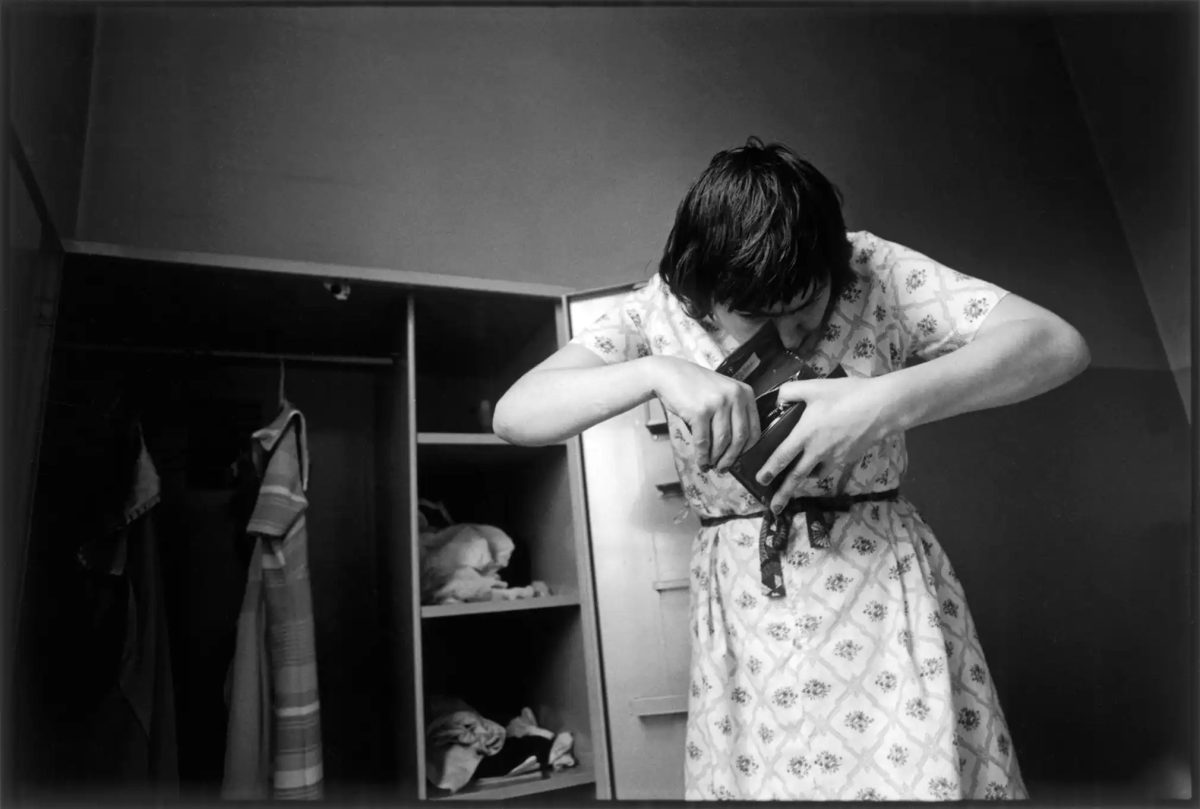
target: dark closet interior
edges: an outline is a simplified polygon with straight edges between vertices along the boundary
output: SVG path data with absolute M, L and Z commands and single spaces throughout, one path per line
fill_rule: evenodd
M 415 776 L 395 771 L 397 670 L 400 664 L 388 642 L 394 581 L 388 559 L 408 528 L 390 518 L 407 483 L 403 466 L 391 462 L 397 417 L 403 409 L 399 380 L 404 354 L 407 297 L 402 289 L 356 283 L 351 297 L 340 301 L 318 279 L 70 257 L 65 266 L 48 392 L 17 667 L 19 703 L 17 738 L 25 740 L 16 753 L 27 781 L 57 795 L 72 787 L 72 781 L 123 770 L 106 762 L 105 721 L 86 707 L 95 703 L 89 690 L 110 684 L 120 663 L 120 643 L 113 643 L 128 609 L 119 595 L 93 592 L 97 586 L 75 560 L 81 543 L 98 529 L 124 495 L 121 471 L 129 466 L 116 443 L 121 433 L 137 422 L 161 481 L 161 503 L 152 510 L 159 547 L 163 599 L 170 637 L 180 792 L 197 800 L 218 795 L 226 743 L 225 691 L 251 547 L 243 531 L 257 488 L 247 490 L 238 462 L 249 447 L 252 433 L 274 419 L 282 382 L 286 397 L 305 413 L 311 469 L 308 492 L 309 547 L 327 797 L 346 798 Z M 103 782 L 79 781 L 79 790 L 103 788 Z
M 277 419 L 285 400 L 303 413 L 307 439 L 307 565 L 315 636 L 324 796 L 337 801 L 587 793 L 607 790 L 607 765 L 578 458 L 570 441 L 533 449 L 510 446 L 491 433 L 490 407 L 519 374 L 558 346 L 562 300 L 554 294 L 432 287 L 323 277 L 309 264 L 294 273 L 75 252 L 65 259 L 55 327 L 16 659 L 16 774 L 23 797 L 217 800 L 226 768 L 229 675 L 253 545 L 244 530 L 260 490 L 248 453 L 254 433 Z M 125 579 L 81 563 L 88 541 L 106 533 L 127 502 L 138 436 L 154 465 L 161 498 L 151 509 L 154 553 L 129 551 L 130 569 L 157 571 L 156 594 L 169 642 L 171 728 L 131 733 L 132 715 L 113 685 L 131 651 L 121 647 L 128 620 L 159 614 L 126 596 Z M 573 733 L 575 767 L 470 785 L 455 795 L 428 786 L 423 734 L 436 696 L 459 698 L 501 721 L 531 707 L 542 726 Z M 537 598 L 442 604 L 420 603 L 418 503 L 424 497 L 441 503 L 454 521 L 501 527 L 517 545 L 503 578 L 512 588 L 543 582 L 550 592 Z M 155 767 L 177 762 L 177 787 Z M 156 750 L 155 738 L 171 739 L 173 750 Z

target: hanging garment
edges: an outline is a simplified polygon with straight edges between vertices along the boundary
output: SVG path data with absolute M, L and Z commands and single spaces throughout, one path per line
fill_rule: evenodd
M 160 499 L 160 481 L 136 419 L 77 418 L 72 436 L 87 443 L 69 447 L 73 457 L 53 471 L 45 508 L 51 512 L 46 545 L 55 545 L 70 553 L 49 553 L 34 561 L 41 584 L 32 588 L 36 626 L 24 649 L 29 688 L 21 699 L 32 712 L 27 743 L 37 760 L 38 775 L 56 788 L 86 791 L 90 795 L 160 801 L 178 797 L 178 768 L 173 687 L 160 558 L 152 511 Z
M 306 497 L 308 466 L 305 420 L 299 411 L 286 406 L 271 425 L 253 434 L 255 461 L 262 477 L 258 498 L 246 530 L 255 539 L 237 631 L 236 648 L 232 668 L 223 797 L 237 799 L 319 799 L 324 791 L 314 624 L 307 560 Z
M 124 711 L 106 700 L 99 706 L 94 718 L 109 717 L 96 728 L 87 756 L 93 764 L 111 760 L 111 775 L 129 785 L 145 783 L 156 797 L 165 798 L 178 792 L 178 773 L 174 701 L 169 642 L 155 527 L 151 511 L 160 501 L 160 479 L 145 444 L 140 422 L 134 421 L 122 428 L 123 451 L 134 460 L 122 509 L 101 537 L 82 546 L 76 556 L 83 568 L 121 583 L 126 602 L 120 669 L 112 696 L 118 693 L 125 706 Z

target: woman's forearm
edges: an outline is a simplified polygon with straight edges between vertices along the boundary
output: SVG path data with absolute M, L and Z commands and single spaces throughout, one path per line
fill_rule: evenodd
M 536 446 L 553 443 L 567 438 L 650 399 L 654 395 L 653 356 L 613 364 L 584 367 L 559 367 L 537 368 L 524 375 L 498 402 L 494 411 L 493 428 L 497 435 L 513 444 Z
M 981 334 L 962 348 L 924 363 L 879 378 L 888 388 L 887 422 L 890 433 L 965 413 L 1022 401 L 1052 389 L 1080 373 L 1090 361 L 1087 346 L 1078 332 L 1064 322 L 1033 318 L 1008 320 Z

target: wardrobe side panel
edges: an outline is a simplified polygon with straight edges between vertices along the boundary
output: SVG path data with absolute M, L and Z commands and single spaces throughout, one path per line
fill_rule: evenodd
M 419 652 L 413 633 L 415 601 L 413 584 L 415 579 L 411 538 L 412 509 L 411 494 L 413 435 L 411 428 L 410 383 L 411 356 L 406 319 L 397 327 L 395 352 L 401 359 L 388 369 L 377 388 L 376 421 L 376 512 L 379 518 L 378 542 L 381 621 L 385 629 L 386 645 L 382 658 L 391 677 L 386 693 L 386 717 L 381 738 L 385 763 L 394 784 L 392 797 L 413 798 L 417 793 L 417 714 L 413 659 Z
M 400 629 L 399 644 L 406 657 L 401 699 L 409 718 L 409 724 L 401 726 L 400 750 L 402 773 L 411 772 L 416 782 L 416 795 L 422 800 L 427 797 L 425 754 L 424 662 L 422 648 L 422 624 L 420 615 L 418 492 L 417 460 L 418 408 L 416 337 L 416 300 L 411 294 L 406 301 L 404 327 L 406 365 L 400 391 L 404 400 L 400 438 L 394 445 L 401 454 L 405 478 L 404 490 L 401 497 L 406 513 L 399 515 L 402 532 L 398 534 L 397 557 L 401 562 L 395 579 L 399 583 L 397 613 Z
M 567 441 L 567 456 L 570 496 L 573 519 L 572 534 L 580 600 L 582 641 L 584 649 L 584 673 L 588 685 L 587 706 L 592 732 L 592 755 L 596 781 L 596 798 L 606 800 L 613 798 L 613 787 L 609 730 L 605 709 L 605 698 L 594 574 L 592 563 L 592 547 L 588 525 L 588 512 L 580 438 L 576 437 Z M 556 324 L 560 346 L 565 345 L 570 336 L 568 302 L 564 298 L 556 311 Z

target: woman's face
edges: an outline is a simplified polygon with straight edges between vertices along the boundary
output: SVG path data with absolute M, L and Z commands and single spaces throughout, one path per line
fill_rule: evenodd
M 744 342 L 769 321 L 773 323 L 784 346 L 794 352 L 800 352 L 813 346 L 820 337 L 818 333 L 822 323 L 830 294 L 830 285 L 826 282 L 816 284 L 813 288 L 785 303 L 779 304 L 762 311 L 750 312 L 732 310 L 723 304 L 714 304 L 713 317 L 724 331 L 734 337 L 739 343 Z

